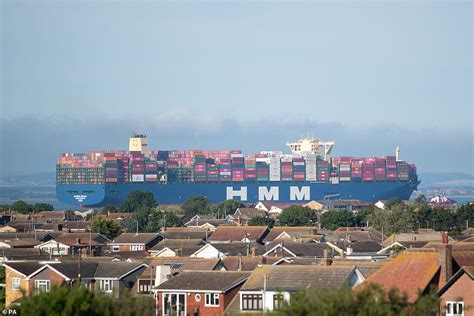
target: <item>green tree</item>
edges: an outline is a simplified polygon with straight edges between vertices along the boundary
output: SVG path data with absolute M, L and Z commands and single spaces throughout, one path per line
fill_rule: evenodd
M 248 224 L 250 226 L 268 226 L 273 227 L 275 223 L 275 220 L 270 217 L 266 216 L 258 216 L 251 219 Z
M 182 206 L 182 208 L 185 214 L 186 218 L 190 218 L 195 215 L 198 214 L 207 214 L 211 213 L 211 207 L 210 209 L 211 204 L 210 200 L 203 196 L 195 195 L 190 197 L 186 200 L 186 201 Z
M 20 213 L 25 213 L 25 214 L 33 211 L 33 206 L 21 200 L 18 201 L 17 201 L 11 206 L 11 210 Z
M 233 200 L 226 200 L 218 204 L 213 207 L 213 213 L 215 213 L 217 217 L 222 218 L 230 214 L 233 214 L 237 209 L 238 208 L 242 208 L 246 205 L 239 201 Z
M 147 191 L 136 190 L 131 192 L 126 200 L 122 204 L 120 208 L 122 212 L 133 212 L 137 210 L 142 207 L 154 208 L 158 206 L 158 205 L 152 193 Z
M 390 209 L 378 210 L 369 216 L 368 218 L 370 225 L 380 231 L 383 231 L 385 235 L 389 235 L 395 233 L 403 233 L 410 232 L 417 228 L 418 222 L 417 224 L 416 215 L 412 208 L 406 206 L 403 204 L 398 204 Z
M 110 219 L 102 217 L 97 217 L 93 222 L 91 226 L 91 231 L 97 233 L 99 233 L 112 240 L 122 233 L 123 228 L 122 227 L 118 222 L 112 219 Z
M 313 218 L 315 214 L 313 210 L 307 207 L 299 206 L 291 206 L 286 208 L 282 211 L 278 217 L 278 226 L 313 226 Z
M 34 206 L 34 210 L 35 212 L 48 211 L 54 211 L 54 209 L 53 205 L 45 203 L 36 203 Z
M 466 204 L 459 207 L 456 212 L 456 221 L 458 226 L 461 231 L 467 228 L 467 224 L 470 227 L 474 227 L 474 204 Z
M 364 207 L 358 210 L 357 211 L 354 216 L 355 225 L 361 227 L 365 226 L 370 225 L 369 217 L 375 212 L 377 211 L 374 206 L 370 206 L 368 207 Z
M 420 195 L 416 197 L 415 202 L 416 203 L 420 205 L 426 205 L 428 203 L 428 199 L 427 198 L 424 194 L 420 194 Z
M 158 232 L 164 224 L 168 227 L 179 227 L 183 225 L 180 219 L 173 213 L 165 212 L 160 209 L 154 209 L 145 207 L 141 207 L 136 211 L 134 212 L 133 216 L 126 220 L 124 224 L 127 232 L 137 232 L 137 224 L 139 233 L 148 232 Z
M 386 201 L 385 206 L 386 209 L 390 209 L 395 206 L 401 204 L 403 204 L 403 202 L 400 198 L 396 197 L 392 197 Z
M 106 213 L 114 213 L 118 212 L 118 209 L 112 204 L 107 204 L 103 206 L 102 210 Z
M 320 215 L 320 224 L 325 228 L 330 230 L 334 230 L 340 227 L 354 227 L 354 218 L 351 212 L 342 210 L 340 211 L 328 211 Z
M 407 294 L 401 294 L 397 289 L 392 289 L 386 292 L 379 286 L 375 284 L 371 284 L 360 290 L 356 288 L 353 292 L 348 286 L 340 289 L 323 288 L 313 287 L 294 294 L 291 298 L 290 304 L 284 304 L 281 309 L 273 313 L 275 315 L 303 315 L 314 316 L 318 315 L 333 316 L 350 316 L 354 315 L 387 316 L 406 315 L 427 316 L 436 315 L 439 301 L 434 291 L 428 294 L 423 294 L 420 299 L 413 304 L 408 303 Z
M 99 292 L 93 292 L 84 287 L 74 286 L 72 287 L 65 286 L 61 287 L 53 287 L 50 291 L 28 297 L 24 296 L 21 300 L 19 309 L 21 315 L 50 316 L 97 316 L 104 315 L 113 316 L 118 315 L 122 316 L 149 315 L 153 314 L 153 300 L 148 297 L 138 297 L 132 296 L 129 292 L 121 294 L 121 299 L 117 300 L 106 294 Z

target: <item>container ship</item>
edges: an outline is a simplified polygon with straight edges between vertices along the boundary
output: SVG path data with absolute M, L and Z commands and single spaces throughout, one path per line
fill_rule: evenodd
M 329 157 L 335 142 L 322 141 L 313 137 L 307 137 L 287 144 L 292 154 L 275 151 L 263 151 L 257 154 L 244 155 L 241 150 L 183 150 L 153 151 L 149 149 L 147 135 L 133 135 L 129 140 L 129 150 L 107 151 L 98 151 L 83 153 L 61 153 L 58 159 L 56 169 L 56 189 L 58 201 L 80 207 L 100 207 L 107 204 L 120 205 L 133 190 L 151 191 L 159 204 L 183 204 L 190 196 L 198 195 L 206 196 L 211 202 L 216 203 L 229 199 L 239 200 L 245 203 L 254 203 L 258 201 L 270 201 L 283 204 L 302 204 L 314 200 L 340 199 L 373 202 L 396 197 L 407 201 L 419 184 L 415 165 L 398 159 L 399 154 L 398 147 L 395 156 L 377 157 Z

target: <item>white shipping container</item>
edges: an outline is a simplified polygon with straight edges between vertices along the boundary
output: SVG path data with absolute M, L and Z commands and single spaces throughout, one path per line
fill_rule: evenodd
M 245 156 L 242 154 L 231 154 L 231 158 L 242 158 Z
M 303 162 L 293 162 L 293 165 L 298 166 L 302 166 L 306 164 Z
M 269 181 L 279 181 L 282 179 L 279 177 L 271 177 L 270 176 Z
M 339 170 L 342 171 L 351 171 L 351 169 L 347 167 L 340 167 Z
M 155 174 L 146 174 L 145 177 L 145 179 L 157 179 L 157 175 Z
M 132 182 L 143 182 L 144 180 L 144 175 L 142 174 L 133 174 L 132 177 Z
M 343 182 L 347 182 L 351 180 L 351 178 L 349 177 L 339 177 L 339 181 Z
M 220 175 L 231 175 L 231 172 L 226 172 L 222 171 L 221 173 L 220 171 Z

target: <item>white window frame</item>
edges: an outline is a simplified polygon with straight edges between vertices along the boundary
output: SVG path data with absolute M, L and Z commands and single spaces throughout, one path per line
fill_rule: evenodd
M 21 288 L 20 282 L 20 278 L 16 277 L 13 277 L 12 280 L 12 290 L 15 291 L 19 291 Z
M 111 279 L 103 279 L 101 280 L 100 281 L 100 290 L 103 292 L 108 293 L 112 293 L 113 291 L 113 280 Z
M 205 306 L 208 307 L 219 307 L 220 305 L 220 294 L 218 293 L 206 293 L 205 296 Z
M 462 301 L 446 301 L 446 316 L 464 316 L 464 302 Z M 461 312 L 460 314 L 458 308 L 454 314 L 454 306 L 458 307 L 457 308 L 461 307 Z
M 112 252 L 119 252 L 120 250 L 120 245 L 113 245 L 112 248 Z
M 130 246 L 130 250 L 133 251 L 142 251 L 143 249 L 143 245 L 139 244 L 133 244 Z
M 50 288 L 50 280 L 35 280 L 35 290 L 39 292 L 49 292 Z M 43 291 L 38 288 L 41 286 L 43 285 L 47 288 Z

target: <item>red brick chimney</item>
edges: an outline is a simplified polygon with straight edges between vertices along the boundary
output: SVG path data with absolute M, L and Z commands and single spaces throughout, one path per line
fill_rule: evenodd
M 440 267 L 440 274 L 439 285 L 440 287 L 446 284 L 448 280 L 452 277 L 452 245 L 448 245 L 448 232 L 444 231 L 446 232 L 441 232 L 442 242 L 438 247 L 437 251 L 438 255 L 438 264 Z

